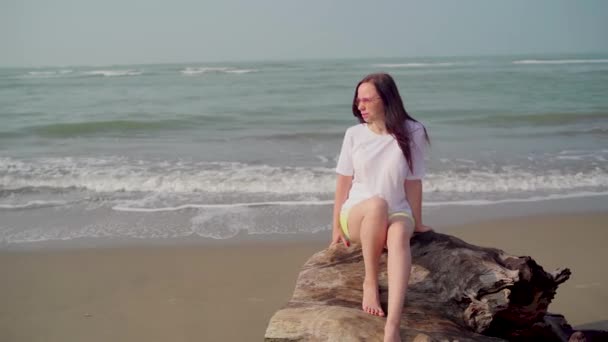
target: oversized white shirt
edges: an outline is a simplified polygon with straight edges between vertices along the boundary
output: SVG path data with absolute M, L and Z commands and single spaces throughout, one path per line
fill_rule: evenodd
M 379 196 L 387 201 L 389 213 L 400 212 L 408 212 L 411 216 L 411 209 L 405 195 L 404 184 L 405 180 L 422 179 L 425 173 L 424 154 L 426 141 L 423 125 L 408 119 L 405 124 L 411 136 L 410 148 L 414 171 L 410 171 L 407 161 L 395 138 L 391 134 L 382 135 L 376 134 L 365 124 L 358 124 L 347 129 L 342 146 L 336 169 L 336 173 L 348 176 L 354 176 L 351 188 L 346 201 L 342 206 L 342 210 L 348 209 L 360 202 L 374 196 Z

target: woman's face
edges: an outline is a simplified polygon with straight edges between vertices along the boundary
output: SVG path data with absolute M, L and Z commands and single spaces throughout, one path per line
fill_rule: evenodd
M 357 106 L 362 116 L 366 123 L 371 123 L 379 121 L 385 121 L 384 105 L 381 98 L 377 92 L 375 86 L 371 83 L 366 83 L 361 84 L 357 90 L 357 101 L 356 99 Z

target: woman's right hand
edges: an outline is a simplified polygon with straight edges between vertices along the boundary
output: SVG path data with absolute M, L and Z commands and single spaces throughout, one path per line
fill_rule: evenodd
M 350 242 L 348 240 L 344 235 L 341 229 L 336 227 L 333 228 L 332 236 L 332 240 L 330 244 L 330 246 L 334 245 L 335 244 L 343 243 L 345 247 L 349 247 L 350 246 Z

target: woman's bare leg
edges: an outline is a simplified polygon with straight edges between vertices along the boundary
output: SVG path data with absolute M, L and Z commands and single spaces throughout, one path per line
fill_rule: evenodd
M 411 262 L 410 239 L 414 230 L 414 225 L 407 219 L 402 217 L 398 217 L 390 221 L 387 236 L 388 259 L 387 262 L 388 284 L 388 313 L 385 328 L 385 332 L 384 341 L 401 341 L 399 331 L 400 322 L 410 275 L 411 267 Z
M 380 305 L 378 284 L 379 264 L 379 260 L 386 241 L 388 209 L 387 201 L 379 197 L 373 197 L 356 205 L 349 210 L 348 224 L 349 234 L 352 241 L 361 243 L 365 269 L 365 277 L 363 285 L 363 298 L 362 307 L 364 311 L 370 314 L 380 316 L 384 316 L 385 314 Z

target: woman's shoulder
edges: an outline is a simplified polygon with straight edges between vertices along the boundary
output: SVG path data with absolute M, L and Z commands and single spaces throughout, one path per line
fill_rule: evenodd
M 357 135 L 364 131 L 366 129 L 365 124 L 362 124 L 360 123 L 349 127 L 346 131 L 346 135 Z
M 414 133 L 424 132 L 425 128 L 423 124 L 421 122 L 417 121 L 410 120 L 406 120 L 405 125 L 405 126 L 407 130 L 410 134 L 416 134 Z

